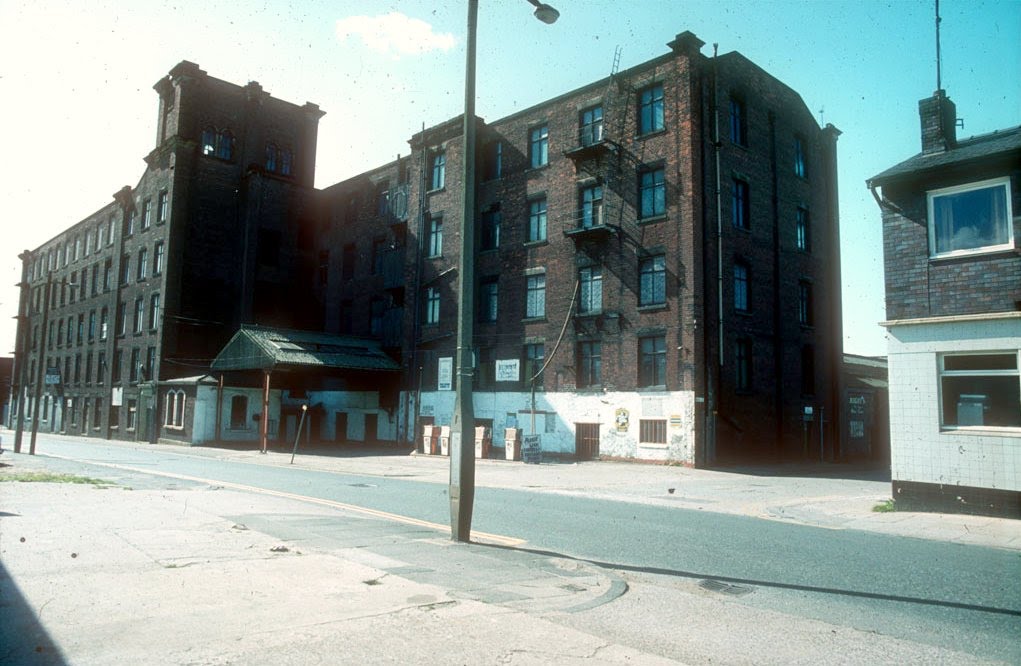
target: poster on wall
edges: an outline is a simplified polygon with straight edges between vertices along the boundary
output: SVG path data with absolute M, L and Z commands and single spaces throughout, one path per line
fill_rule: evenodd
M 123 402 L 123 387 L 114 387 L 111 392 L 111 406 L 117 407 L 122 406 Z
M 519 380 L 519 359 L 498 360 L 496 362 L 496 382 L 515 382 Z
M 448 391 L 453 390 L 453 357 L 442 357 L 438 359 L 438 385 L 437 389 L 440 391 Z

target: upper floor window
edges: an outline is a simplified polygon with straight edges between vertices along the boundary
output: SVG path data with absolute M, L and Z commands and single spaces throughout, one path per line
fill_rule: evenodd
M 665 258 L 664 254 L 642 259 L 640 263 L 640 289 L 639 306 L 664 304 L 666 300 L 666 279 Z
M 811 248 L 810 237 L 809 214 L 807 210 L 803 208 L 798 208 L 796 212 L 796 245 L 798 250 L 808 252 Z
M 1010 249 L 1014 247 L 1012 223 L 1013 217 L 1010 193 L 1010 177 L 1005 177 L 935 190 L 928 192 L 928 211 L 930 255 L 934 257 L 976 253 Z
M 163 272 L 164 256 L 164 241 L 160 240 L 155 243 L 153 257 L 153 275 L 159 275 Z
M 489 144 L 486 148 L 484 166 L 484 176 L 485 180 L 494 180 L 502 177 L 503 144 L 499 140 Z
M 546 282 L 545 273 L 541 274 L 531 275 L 526 278 L 526 318 L 537 318 L 545 316 L 545 304 Z
M 157 217 L 156 222 L 159 224 L 166 223 L 168 212 L 168 192 L 164 190 L 158 194 Z
M 734 282 L 733 286 L 734 296 L 734 309 L 740 312 L 748 312 L 750 302 L 749 275 L 749 269 L 748 265 L 741 261 L 735 261 L 733 268 L 733 274 Z
M 803 280 L 799 282 L 798 318 L 800 324 L 807 326 L 813 325 L 813 303 L 812 284 L 807 281 Z
M 735 144 L 743 146 L 747 146 L 747 122 L 744 102 L 739 99 L 732 97 L 730 100 L 730 139 Z
M 665 195 L 666 191 L 665 180 L 665 172 L 663 168 L 642 171 L 639 178 L 640 202 L 639 218 L 647 218 L 664 215 L 666 211 L 665 204 Z
M 329 250 L 321 250 L 318 255 L 318 282 L 320 287 L 324 287 L 328 285 L 329 269 Z
M 597 341 L 584 341 L 578 343 L 576 363 L 576 376 L 578 388 L 597 386 L 601 384 L 601 343 Z
M 282 148 L 279 153 L 279 171 L 281 175 L 288 176 L 292 175 L 293 167 L 293 154 L 291 150 L 286 148 Z
M 434 287 L 429 287 L 426 291 L 424 319 L 424 323 L 429 324 L 438 324 L 440 315 L 440 293 L 438 289 Z
M 151 198 L 146 198 L 143 203 L 143 212 L 141 229 L 145 230 L 150 228 L 152 219 L 151 215 L 152 213 L 152 203 Z
M 544 241 L 547 237 L 547 199 L 544 197 L 529 202 L 529 215 L 528 240 L 530 242 Z
M 353 279 L 355 272 L 355 268 L 357 253 L 356 246 L 353 242 L 344 246 L 342 252 L 342 279 L 346 280 Z
M 940 360 L 941 426 L 954 428 L 963 427 L 1021 427 L 1021 383 L 1019 377 L 1019 352 L 1014 350 L 975 354 L 945 354 Z
M 277 146 L 272 143 L 266 144 L 265 159 L 265 169 L 270 172 L 275 172 L 277 168 Z
M 582 188 L 580 193 L 581 205 L 579 225 L 582 228 L 589 228 L 603 225 L 603 191 L 601 185 L 593 185 Z
M 602 273 L 600 267 L 582 268 L 579 272 L 579 278 L 580 286 L 579 290 L 580 296 L 578 307 L 578 312 L 584 314 L 598 313 L 602 311 Z
M 480 250 L 485 251 L 494 250 L 498 248 L 500 243 L 501 223 L 501 212 L 498 210 L 490 210 L 483 213 L 481 217 L 482 225 L 480 243 Z
M 276 173 L 287 176 L 291 175 L 293 158 L 292 152 L 286 148 L 282 148 L 273 143 L 267 143 L 265 151 L 265 167 L 266 171 Z
M 591 145 L 600 142 L 603 138 L 603 110 L 601 105 L 597 105 L 581 112 L 579 122 L 579 139 L 580 145 L 585 146 Z
M 146 278 L 148 265 L 147 254 L 147 248 L 139 248 L 137 262 L 137 280 L 142 280 Z
M 149 309 L 149 328 L 152 330 L 156 330 L 159 322 L 160 308 L 160 295 L 157 293 L 153 293 L 150 298 Z
M 445 173 L 446 157 L 444 151 L 438 151 L 433 154 L 432 159 L 432 166 L 430 190 L 438 190 L 445 187 Z
M 143 297 L 139 296 L 135 301 L 134 318 L 134 327 L 133 329 L 135 333 L 139 333 L 143 331 L 144 315 L 144 310 L 145 306 Z
M 739 391 L 750 391 L 752 387 L 752 340 L 745 338 L 740 338 L 735 343 L 735 356 L 734 360 L 735 382 L 735 388 Z
M 738 179 L 734 179 L 732 193 L 732 221 L 735 228 L 746 230 L 750 230 L 750 195 L 748 182 Z
M 643 134 L 664 129 L 665 125 L 664 118 L 664 104 L 663 87 L 660 83 L 642 90 L 639 94 L 638 134 Z
M 217 131 L 210 127 L 208 127 L 203 130 L 201 137 L 201 149 L 203 155 L 214 155 L 220 159 L 231 160 L 233 153 L 233 146 L 234 138 L 230 130 L 225 129 Z
M 428 242 L 428 257 L 438 257 L 442 255 L 443 245 L 443 222 L 442 217 L 431 217 L 429 221 Z
M 531 168 L 537 168 L 548 164 L 548 154 L 549 134 L 548 125 L 544 124 L 530 129 L 529 149 L 530 163 Z
M 794 141 L 794 172 L 796 176 L 803 178 L 806 176 L 806 164 L 804 140 L 799 136 L 795 136 Z
M 498 278 L 484 278 L 480 285 L 480 297 L 479 320 L 483 322 L 496 322 L 498 317 L 498 297 L 499 291 Z
M 660 335 L 640 338 L 640 350 L 639 387 L 666 386 L 666 347 L 665 336 Z

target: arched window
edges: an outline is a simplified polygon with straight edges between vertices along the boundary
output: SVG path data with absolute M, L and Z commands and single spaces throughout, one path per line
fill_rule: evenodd
M 233 137 L 232 133 L 228 130 L 224 129 L 217 135 L 216 156 L 222 159 L 227 160 L 232 159 Z
M 217 138 L 215 130 L 211 127 L 207 127 L 202 131 L 201 140 L 202 155 L 211 155 L 215 153 L 216 139 Z
M 285 148 L 280 152 L 280 173 L 286 176 L 290 176 L 292 172 L 293 155 L 291 151 Z
M 164 427 L 182 429 L 184 426 L 184 417 L 186 400 L 186 396 L 183 390 L 178 389 L 170 391 L 166 394 L 164 412 Z
M 275 144 L 270 143 L 266 145 L 265 167 L 268 172 L 275 172 L 277 168 L 277 148 Z

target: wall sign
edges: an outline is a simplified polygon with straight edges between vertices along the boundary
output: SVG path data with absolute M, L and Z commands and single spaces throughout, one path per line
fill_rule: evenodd
M 453 390 L 453 357 L 442 357 L 438 359 L 438 385 L 437 389 L 441 391 L 448 391 Z
M 498 382 L 514 382 L 519 381 L 519 371 L 520 359 L 507 359 L 505 360 L 496 360 L 496 376 L 495 380 Z
M 615 412 L 615 427 L 618 432 L 627 432 L 629 428 L 629 411 L 624 408 L 618 408 Z

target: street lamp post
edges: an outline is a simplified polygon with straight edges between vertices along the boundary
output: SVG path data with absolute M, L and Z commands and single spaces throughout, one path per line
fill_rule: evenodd
M 45 373 L 47 334 L 51 293 L 53 284 L 52 271 L 48 271 L 43 296 L 42 319 L 38 341 L 39 346 L 38 363 L 34 393 L 34 401 L 30 439 L 29 454 L 35 455 L 38 427 L 42 416 L 41 403 Z
M 451 431 L 449 493 L 452 539 L 461 542 L 470 542 L 470 535 L 475 485 L 474 432 L 474 416 L 472 387 L 473 367 L 474 275 L 475 160 L 476 144 L 475 100 L 476 60 L 476 45 L 478 0 L 469 0 L 467 25 L 465 96 L 463 123 L 462 213 L 458 269 L 457 373 L 455 407 Z M 535 9 L 535 17 L 546 24 L 554 24 L 560 13 L 550 6 L 537 0 L 527 0 Z

